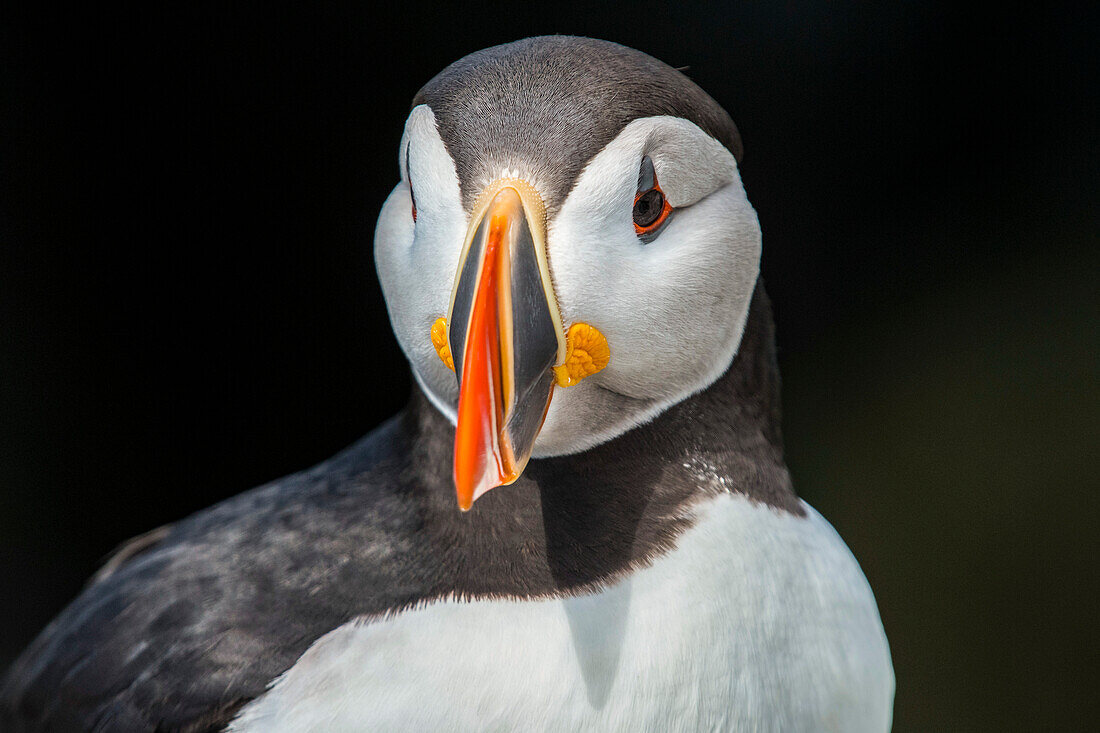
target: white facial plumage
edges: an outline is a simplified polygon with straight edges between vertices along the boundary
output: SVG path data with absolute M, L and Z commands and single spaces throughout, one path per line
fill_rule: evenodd
M 747 199 L 733 154 L 692 122 L 677 117 L 659 116 L 633 120 L 587 164 L 565 200 L 549 214 L 546 251 L 564 328 L 578 321 L 592 324 L 606 336 L 612 357 L 606 369 L 569 388 L 556 388 L 532 455 L 541 457 L 579 452 L 618 436 L 713 383 L 729 368 L 738 348 L 759 270 L 761 233 L 755 212 Z M 453 423 L 458 395 L 456 377 L 439 359 L 428 335 L 433 321 L 447 312 L 470 213 L 463 208 L 457 169 L 436 129 L 432 109 L 420 104 L 409 115 L 398 154 L 402 179 L 383 205 L 375 233 L 375 259 L 393 328 L 418 382 L 434 405 Z M 634 231 L 632 212 L 642 157 L 650 156 L 660 185 L 674 211 L 663 231 L 647 244 Z M 516 159 L 507 172 L 538 187 L 537 164 Z M 464 182 L 479 189 L 485 181 Z M 412 196 L 418 211 L 413 223 Z

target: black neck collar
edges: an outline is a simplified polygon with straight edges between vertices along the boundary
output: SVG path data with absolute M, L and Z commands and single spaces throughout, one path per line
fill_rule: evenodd
M 426 534 L 447 547 L 446 555 L 455 559 L 458 592 L 473 594 L 567 592 L 606 582 L 674 547 L 677 535 L 692 524 L 692 505 L 720 493 L 740 493 L 754 501 L 797 515 L 804 513 L 784 465 L 780 423 L 779 381 L 769 301 L 759 284 L 754 294 L 739 352 L 727 372 L 708 388 L 670 408 L 650 422 L 580 454 L 531 460 L 523 476 L 513 485 L 497 488 L 480 498 L 467 514 L 458 511 L 451 479 L 453 428 L 417 388 L 401 425 L 412 444 L 410 470 Z

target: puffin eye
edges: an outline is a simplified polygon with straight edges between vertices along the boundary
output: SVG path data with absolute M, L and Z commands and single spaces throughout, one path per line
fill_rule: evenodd
M 633 220 L 636 233 L 643 243 L 648 243 L 654 240 L 668 220 L 672 209 L 658 183 L 652 161 L 648 156 L 643 156 L 633 208 Z
M 406 148 L 405 165 L 405 173 L 409 188 L 411 201 L 411 210 L 412 218 L 415 224 L 417 218 L 417 209 L 415 195 L 413 189 L 409 167 L 409 157 L 411 150 L 411 145 Z
M 664 208 L 665 200 L 662 192 L 656 188 L 652 188 L 636 197 L 633 210 L 633 214 L 635 225 L 643 230 L 652 226 L 659 218 Z

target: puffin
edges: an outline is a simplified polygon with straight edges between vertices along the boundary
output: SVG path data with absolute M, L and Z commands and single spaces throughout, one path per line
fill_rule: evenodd
M 596 39 L 550 35 L 474 52 L 446 68 L 415 94 L 397 153 L 400 180 L 380 209 L 373 250 L 389 318 L 415 380 L 407 408 L 322 464 L 244 493 L 124 545 L 12 665 L 0 688 L 0 729 L 7 731 L 844 731 L 886 732 L 891 726 L 894 680 L 888 644 L 871 589 L 855 558 L 828 522 L 795 494 L 785 461 L 780 426 L 780 391 L 771 308 L 760 279 L 761 228 L 741 182 L 742 142 L 729 113 L 683 73 L 635 49 Z

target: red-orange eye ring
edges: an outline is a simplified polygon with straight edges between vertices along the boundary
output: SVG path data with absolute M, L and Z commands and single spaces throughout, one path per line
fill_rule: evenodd
M 647 155 L 642 158 L 639 174 L 637 190 L 633 204 L 633 221 L 636 234 L 643 243 L 648 243 L 656 237 L 667 221 L 673 209 L 658 182 L 651 157 Z
M 672 208 L 660 187 L 654 184 L 654 187 L 637 193 L 634 200 L 633 214 L 635 231 L 639 237 L 655 234 L 667 220 L 671 212 Z

